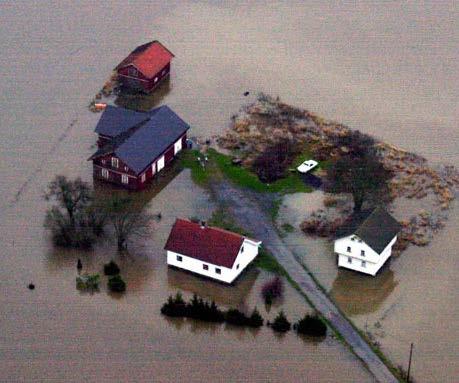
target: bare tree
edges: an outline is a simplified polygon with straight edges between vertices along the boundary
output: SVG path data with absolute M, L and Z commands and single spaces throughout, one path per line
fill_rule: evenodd
M 153 216 L 135 207 L 132 201 L 129 197 L 124 197 L 114 196 L 107 204 L 107 221 L 112 225 L 117 241 L 118 250 L 123 250 L 127 248 L 128 240 L 133 236 L 146 236 L 149 231 L 150 224 L 153 218 Z
M 64 209 L 67 213 L 69 220 L 71 226 L 75 226 L 75 215 L 80 211 L 87 207 L 92 199 L 92 192 L 88 184 L 79 178 L 72 180 L 67 179 L 67 177 L 62 175 L 57 175 L 54 180 L 49 183 L 45 198 L 47 200 L 53 199 L 57 201 L 60 207 Z

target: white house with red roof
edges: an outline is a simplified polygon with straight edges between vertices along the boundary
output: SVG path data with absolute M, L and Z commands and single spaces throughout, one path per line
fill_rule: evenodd
M 203 223 L 197 223 L 182 219 L 177 219 L 173 226 L 165 247 L 167 254 L 167 265 L 185 270 L 226 283 L 232 283 L 251 262 L 256 258 L 261 242 L 246 237 L 238 234 L 215 227 L 208 226 Z

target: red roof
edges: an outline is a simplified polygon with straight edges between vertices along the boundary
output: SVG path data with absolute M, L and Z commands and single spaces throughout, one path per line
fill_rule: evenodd
M 158 41 L 155 40 L 138 47 L 116 67 L 117 70 L 130 65 L 135 66 L 145 77 L 150 78 L 154 76 L 165 66 L 169 63 L 174 56 L 169 50 Z
M 219 228 L 207 226 L 203 227 L 201 224 L 182 219 L 177 219 L 172 229 L 164 249 L 183 255 L 216 265 L 232 268 L 244 240 L 243 236 Z

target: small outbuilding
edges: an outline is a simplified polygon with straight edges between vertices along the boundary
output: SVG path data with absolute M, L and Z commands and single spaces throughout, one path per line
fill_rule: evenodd
M 190 126 L 186 123 L 174 112 L 167 106 L 162 106 L 147 112 L 139 112 L 118 107 L 108 105 L 101 116 L 95 130 L 98 135 L 98 150 L 88 159 L 93 161 L 93 171 L 94 177 L 108 182 L 114 183 L 132 190 L 139 190 L 144 188 L 153 177 L 165 168 L 185 146 L 187 133 Z
M 194 273 L 226 283 L 232 283 L 252 261 L 256 258 L 261 242 L 246 237 L 238 234 L 215 227 L 208 226 L 203 222 L 197 223 L 184 219 L 177 219 L 173 226 L 165 247 L 167 254 L 167 264 Z
M 355 213 L 343 224 L 337 232 L 334 244 L 334 251 L 338 256 L 338 266 L 369 274 L 374 276 L 391 255 L 392 247 L 397 240 L 397 236 L 402 226 L 381 206 L 373 210 L 368 210 Z
M 158 41 L 155 40 L 137 47 L 115 68 L 117 75 L 118 82 L 125 87 L 139 91 L 150 92 L 154 89 L 165 79 L 170 75 L 170 65 L 174 54 Z

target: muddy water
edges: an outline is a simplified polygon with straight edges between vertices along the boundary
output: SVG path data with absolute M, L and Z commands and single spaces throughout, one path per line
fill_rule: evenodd
M 62 381 L 152 380 L 163 381 L 281 381 L 336 381 L 368 381 L 368 373 L 343 346 L 330 338 L 318 344 L 296 338 L 293 334 L 277 338 L 267 328 L 255 333 L 193 323 L 168 321 L 158 315 L 159 306 L 168 294 L 177 291 L 206 293 L 223 305 L 250 307 L 259 302 L 259 286 L 269 276 L 250 271 L 232 291 L 165 268 L 162 247 L 175 216 L 210 216 L 212 207 L 205 192 L 193 186 L 186 171 L 163 180 L 154 188 L 137 197 L 154 213 L 161 211 L 163 219 L 154 226 L 150 239 L 121 258 L 116 255 L 112 243 L 103 243 L 88 254 L 52 249 L 41 225 L 46 207 L 41 197 L 46 184 L 58 172 L 91 180 L 91 164 L 85 161 L 94 149 L 93 127 L 98 117 L 84 108 L 117 63 L 133 47 L 149 39 L 159 38 L 176 54 L 171 81 L 141 107 L 167 103 L 193 125 L 193 134 L 207 136 L 220 132 L 240 105 L 262 90 L 384 138 L 433 158 L 457 160 L 456 89 L 458 68 L 454 4 L 445 2 L 417 5 L 372 4 L 348 7 L 322 4 L 263 4 L 225 6 L 220 3 L 147 2 L 53 2 L 3 2 L 0 6 L 0 128 L 3 136 L 0 142 L 1 284 L 0 380 L 19 381 L 53 380 Z M 401 340 L 400 334 L 425 342 L 424 352 L 417 355 L 416 375 L 434 382 L 433 375 L 444 371 L 451 378 L 455 364 L 444 365 L 451 346 L 448 327 L 438 331 L 441 346 L 425 335 L 446 312 L 455 323 L 454 305 L 444 303 L 436 297 L 450 299 L 455 247 L 451 241 L 457 222 L 435 246 L 393 262 L 395 288 L 374 312 L 391 309 L 382 322 Z M 121 263 L 130 291 L 122 298 L 108 295 L 105 289 L 91 296 L 78 293 L 74 288 L 75 259 L 81 257 L 86 271 L 100 270 L 102 263 L 114 256 Z M 331 289 L 337 275 L 333 257 L 317 257 L 317 275 Z M 294 318 L 307 309 L 302 299 L 289 289 L 283 308 Z M 384 337 L 384 346 L 392 356 L 403 362 L 405 346 Z M 419 254 L 423 261 L 423 279 L 417 278 Z M 31 280 L 38 286 L 32 293 L 24 287 Z M 410 334 L 404 325 L 407 317 L 411 319 Z M 246 89 L 252 92 L 248 98 L 241 96 Z M 363 315 L 354 317 L 361 324 Z

